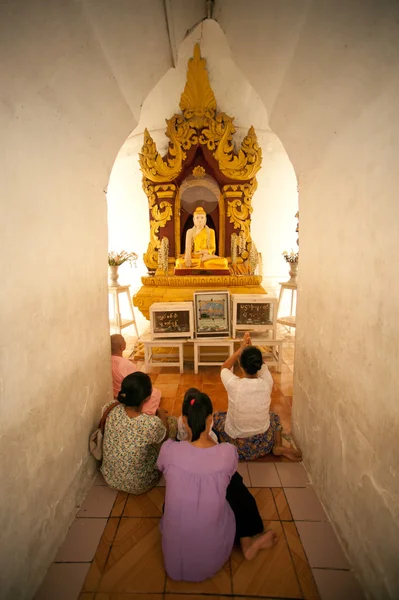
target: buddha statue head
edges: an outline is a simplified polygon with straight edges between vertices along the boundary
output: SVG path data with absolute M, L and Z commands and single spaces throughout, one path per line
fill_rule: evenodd
M 202 230 L 206 225 L 207 217 L 206 212 L 202 206 L 198 206 L 195 210 L 193 214 L 193 218 L 194 226 L 198 229 Z

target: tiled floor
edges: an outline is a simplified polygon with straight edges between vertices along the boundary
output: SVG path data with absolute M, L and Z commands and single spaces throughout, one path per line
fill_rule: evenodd
M 198 600 L 266 598 L 279 599 L 303 598 L 307 600 L 360 600 L 364 598 L 325 513 L 302 465 L 271 456 L 261 461 L 239 465 L 239 470 L 255 498 L 265 527 L 274 529 L 280 538 L 273 549 L 262 552 L 251 562 L 245 561 L 239 549 L 234 549 L 229 560 L 215 577 L 202 583 L 174 582 L 164 572 L 159 525 L 164 497 L 164 482 L 147 494 L 137 497 L 109 489 L 99 473 L 87 496 L 37 595 L 36 600 Z M 192 385 L 209 393 L 217 410 L 227 409 L 227 395 L 219 382 L 218 368 L 203 368 L 197 376 L 189 371 L 182 375 L 170 369 L 154 369 L 150 376 L 163 395 L 162 403 L 170 414 L 179 415 L 183 392 Z M 285 429 L 289 434 L 291 417 L 293 348 L 288 355 L 281 374 L 273 373 L 272 409 L 280 415 Z

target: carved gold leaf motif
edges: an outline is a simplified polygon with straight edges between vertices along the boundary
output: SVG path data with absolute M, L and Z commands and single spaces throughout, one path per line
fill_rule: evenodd
M 254 128 L 250 127 L 238 150 L 234 146 L 234 118 L 222 112 L 217 112 L 216 100 L 210 84 L 205 59 L 201 58 L 199 43 L 194 46 L 193 58 L 188 61 L 187 80 L 179 105 L 182 113 L 173 115 L 167 122 L 166 134 L 169 139 L 168 153 L 163 157 L 159 154 L 155 142 L 146 128 L 144 134 L 144 142 L 138 159 L 143 173 L 143 188 L 148 197 L 151 217 L 150 232 L 150 241 L 145 257 L 145 263 L 149 269 L 155 269 L 158 263 L 157 256 L 160 245 L 159 232 L 172 217 L 177 188 L 173 183 L 182 171 L 189 150 L 198 146 L 206 146 L 216 159 L 220 172 L 233 182 L 231 186 L 223 186 L 223 200 L 227 207 L 227 217 L 237 230 L 244 232 L 247 243 L 251 241 L 250 233 L 251 199 L 256 187 L 256 174 L 261 167 L 262 154 Z M 170 184 L 174 189 L 155 190 L 153 184 Z M 193 169 L 193 174 L 200 178 L 203 168 L 198 166 Z
M 184 91 L 181 96 L 180 104 L 180 108 L 184 114 L 187 112 L 187 116 L 189 119 L 192 113 L 199 117 L 208 112 L 216 111 L 216 100 L 212 89 L 209 82 L 208 73 L 206 67 L 206 61 L 201 57 L 199 44 L 197 43 L 194 48 L 193 58 L 189 60 L 188 65 L 187 80 Z

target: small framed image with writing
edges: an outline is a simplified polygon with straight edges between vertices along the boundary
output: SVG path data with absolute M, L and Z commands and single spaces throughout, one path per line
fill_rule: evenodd
M 237 331 L 272 332 L 273 337 L 276 337 L 278 299 L 272 296 L 251 294 L 247 295 L 241 294 L 232 294 L 232 334 L 235 339 Z
M 163 338 L 193 338 L 194 332 L 193 306 L 192 302 L 169 302 L 164 303 L 155 303 L 150 306 L 150 329 L 152 339 Z
M 195 334 L 197 338 L 202 337 L 230 337 L 230 295 L 228 291 L 216 291 L 194 292 L 195 328 Z

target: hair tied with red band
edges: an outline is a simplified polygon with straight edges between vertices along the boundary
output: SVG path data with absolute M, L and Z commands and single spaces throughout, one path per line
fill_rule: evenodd
M 195 402 L 195 401 L 194 397 L 192 400 L 191 398 L 190 405 L 193 406 Z

